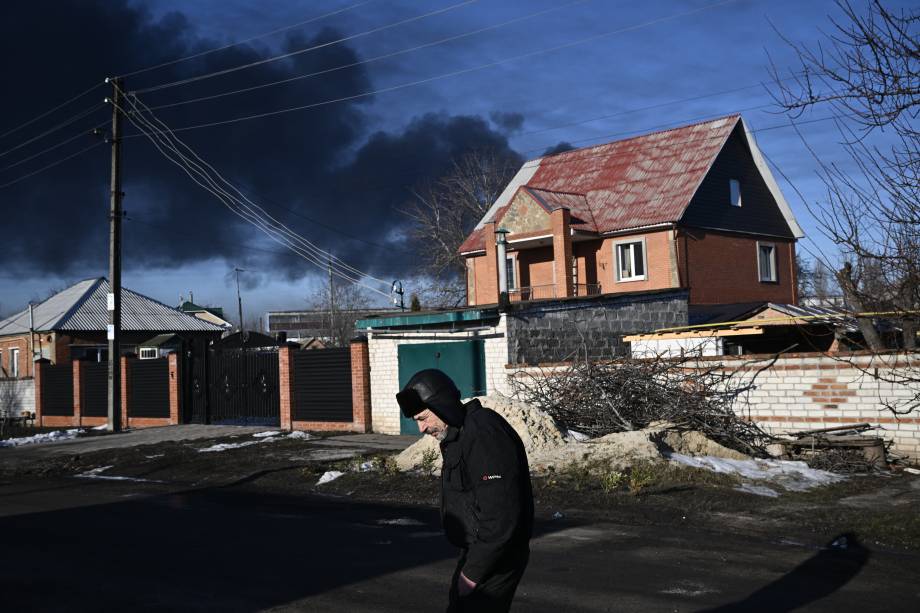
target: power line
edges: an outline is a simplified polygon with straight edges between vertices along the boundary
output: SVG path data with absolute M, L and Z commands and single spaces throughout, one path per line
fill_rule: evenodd
M 440 9 L 375 28 L 359 33 L 294 51 L 259 60 L 238 66 L 171 82 L 134 91 L 135 94 L 148 93 L 195 82 L 206 79 L 224 75 L 287 58 L 299 55 L 366 36 L 447 12 L 478 2 L 480 0 L 463 0 L 462 2 Z
M 239 122 L 257 119 L 339 103 L 404 89 L 452 77 L 470 73 L 518 60 L 561 50 L 610 36 L 636 30 L 704 11 L 734 3 L 740 0 L 723 0 L 719 2 L 695 9 L 594 35 L 563 44 L 517 55 L 473 67 L 450 72 L 423 79 L 370 91 L 314 103 L 240 117 L 232 119 L 212 122 L 171 129 L 175 133 L 197 129 L 231 124 Z
M 347 264 L 333 254 L 324 251 L 283 224 L 255 204 L 199 156 L 186 144 L 174 136 L 166 125 L 145 109 L 158 126 L 144 117 L 137 105 L 144 105 L 135 96 L 128 100 L 135 110 L 129 116 L 145 133 L 158 150 L 171 161 L 182 168 L 190 178 L 219 199 L 234 213 L 256 226 L 272 239 L 294 251 L 318 267 L 325 268 L 334 262 L 337 268 L 333 272 L 342 279 L 389 297 L 387 293 L 361 283 L 360 278 L 367 278 L 389 285 L 386 281 L 376 278 Z M 177 143 L 195 158 L 189 158 L 178 149 Z M 169 135 L 173 142 L 165 137 L 164 133 Z M 216 180 L 208 171 L 217 175 Z M 174 155 L 167 153 L 168 148 Z
M 286 26 L 219 47 L 210 49 L 172 60 L 151 66 L 121 75 L 121 78 L 132 76 L 201 57 L 237 46 L 245 44 L 254 40 L 270 36 L 295 28 L 312 23 L 359 8 L 373 1 L 374 0 L 366 0 L 361 2 L 302 21 L 291 25 Z
M 515 18 L 493 25 L 480 28 L 460 34 L 447 37 L 397 51 L 354 62 L 349 63 L 322 70 L 244 88 L 172 103 L 152 106 L 150 110 L 157 110 L 217 99 L 229 96 L 258 90 L 318 76 L 395 57 L 423 49 L 437 46 L 528 20 L 579 4 L 583 4 L 593 0 L 575 0 L 568 3 Z
M 43 167 L 20 177 L 16 179 L 0 185 L 0 189 L 10 186 L 38 174 L 89 151 L 94 148 L 106 143 L 100 141 L 84 149 L 58 160 Z
M 103 106 L 102 101 L 85 110 L 73 116 L 67 120 L 7 150 L 0 153 L 1 158 L 12 152 L 20 149 L 57 131 L 74 123 L 96 111 Z
M 4 172 L 41 156 L 49 152 L 57 149 L 79 138 L 82 138 L 92 134 L 94 130 L 100 129 L 109 122 L 104 122 L 87 130 L 83 130 L 71 137 L 21 160 L 7 166 L 0 168 L 0 172 Z
M 93 91 L 104 83 L 100 82 L 71 98 L 34 118 L 15 127 L 0 135 L 0 139 L 1 139 L 22 129 L 62 108 Z

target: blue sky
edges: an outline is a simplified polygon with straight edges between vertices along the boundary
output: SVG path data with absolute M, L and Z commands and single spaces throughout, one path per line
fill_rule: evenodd
M 810 202 L 820 202 L 824 194 L 810 152 L 772 102 L 769 58 L 784 72 L 796 68 L 791 51 L 773 28 L 794 41 L 815 43 L 840 11 L 833 1 L 756 0 L 550 1 L 479 0 L 434 16 L 339 44 L 360 61 L 556 8 L 551 12 L 447 43 L 364 65 L 350 80 L 327 86 L 326 75 L 311 79 L 310 98 L 265 92 L 241 103 L 237 96 L 186 107 L 181 116 L 162 115 L 174 127 L 287 108 L 331 97 L 386 89 L 596 37 L 581 44 L 345 103 L 339 116 L 308 110 L 247 122 L 245 134 L 237 124 L 187 132 L 189 144 L 213 149 L 223 171 L 259 196 L 292 204 L 303 215 L 323 222 L 319 226 L 301 217 L 288 219 L 297 231 L 346 260 L 354 253 L 359 267 L 383 278 L 406 277 L 408 268 L 394 251 L 371 249 L 351 236 L 388 247 L 400 224 L 391 207 L 412 180 L 393 175 L 384 199 L 361 205 L 388 178 L 379 162 L 360 164 L 375 136 L 411 151 L 413 130 L 426 115 L 448 141 L 461 126 L 454 117 L 479 118 L 484 139 L 499 139 L 527 159 L 563 141 L 580 147 L 741 110 L 766 156 L 776 163 Z M 229 273 L 236 265 L 246 269 L 244 304 L 247 312 L 302 308 L 325 274 L 304 263 L 278 266 L 282 259 L 256 251 L 281 249 L 242 224 L 169 165 L 144 164 L 143 177 L 131 163 L 151 146 L 139 139 L 125 143 L 125 208 L 140 221 L 125 226 L 133 248 L 125 263 L 124 285 L 170 304 L 192 289 L 198 302 L 234 308 L 236 290 Z M 353 4 L 359 0 L 262 2 L 252 0 L 132 1 L 124 14 L 108 15 L 112 20 L 142 20 L 151 42 L 120 57 L 110 51 L 79 59 L 79 72 L 92 79 L 241 40 Z M 0 312 L 7 313 L 79 278 L 108 274 L 104 249 L 94 248 L 69 259 L 65 250 L 42 265 L 29 256 L 42 247 L 41 231 L 9 250 L 0 271 Z M 269 57 L 317 35 L 326 26 L 344 37 L 458 4 L 460 0 L 400 1 L 373 0 L 337 16 L 243 45 L 250 57 Z M 47 192 L 49 185 L 67 175 L 67 163 L 16 185 L 15 197 L 0 193 L 0 206 L 21 211 L 35 205 L 35 212 L 16 215 L 13 233 L 24 234 L 69 218 L 49 219 L 35 203 L 62 199 Z M 291 59 L 234 74 L 232 83 L 218 78 L 141 95 L 148 104 L 159 105 L 268 81 L 297 71 Z M 817 121 L 833 113 L 822 108 L 800 118 L 802 135 L 823 160 L 848 164 L 833 121 Z M 337 199 L 298 182 L 300 168 L 310 167 L 346 176 L 336 198 L 355 202 L 335 215 Z M 808 237 L 801 246 L 813 252 L 831 252 L 794 189 L 777 177 Z M 81 90 L 78 81 L 66 77 L 35 106 L 1 108 L 19 122 Z M 102 146 L 84 168 L 98 174 L 91 186 L 93 206 L 105 200 L 106 159 Z M 174 75 L 151 71 L 131 78 L 128 86 L 142 88 L 174 80 Z M 273 137 L 283 140 L 266 171 L 247 178 L 247 168 L 262 164 Z M 499 126 L 499 113 L 521 115 L 520 127 Z M 219 57 L 226 66 L 238 64 L 232 50 Z M 144 224 L 169 224 L 170 231 L 146 231 Z M 203 211 L 193 222 L 182 214 L 192 206 Z M 52 36 L 45 41 L 50 51 L 63 53 Z M 197 64 L 191 61 L 181 76 L 196 75 Z M 221 235 L 234 243 L 230 249 L 217 244 Z M 161 257 L 167 251 L 183 251 L 181 257 Z M 12 146 L 27 130 L 0 145 Z

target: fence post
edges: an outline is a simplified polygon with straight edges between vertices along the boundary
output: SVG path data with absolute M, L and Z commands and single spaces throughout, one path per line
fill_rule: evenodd
M 370 432 L 372 428 L 371 417 L 369 348 L 367 338 L 362 337 L 351 340 L 350 345 L 353 415 L 353 420 L 356 432 Z
M 121 417 L 122 427 L 130 430 L 129 413 L 130 400 L 129 396 L 130 392 L 129 378 L 130 368 L 129 361 L 135 356 L 132 354 L 127 354 L 122 356 L 120 361 L 121 371 Z
M 180 379 L 179 364 L 178 360 L 179 356 L 176 352 L 172 352 L 167 355 L 168 363 L 169 407 L 169 425 L 178 425 L 180 422 L 181 411 L 180 402 Z
M 79 359 L 72 360 L 72 371 L 73 411 L 73 424 L 76 428 L 82 426 L 82 381 L 83 361 Z
M 292 417 L 293 377 L 293 345 L 285 344 L 280 347 L 278 352 L 279 358 L 279 392 L 280 414 L 280 427 L 284 430 L 293 430 Z
M 42 377 L 44 369 L 50 365 L 50 360 L 44 358 L 40 358 L 34 362 L 33 380 L 36 421 L 39 427 L 43 426 L 43 415 L 44 413 L 42 389 Z

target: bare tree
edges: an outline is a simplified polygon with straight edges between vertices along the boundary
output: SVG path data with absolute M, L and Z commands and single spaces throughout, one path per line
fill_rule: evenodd
M 871 0 L 864 11 L 856 10 L 848 0 L 837 0 L 844 17 L 832 21 L 832 31 L 814 47 L 787 40 L 797 54 L 800 65 L 790 78 L 783 79 L 774 69 L 777 102 L 795 119 L 810 108 L 831 107 L 836 113 L 843 145 L 855 165 L 855 172 L 817 158 L 827 194 L 826 206 L 812 210 L 823 233 L 837 246 L 845 264 L 834 273 L 848 303 L 856 312 L 894 313 L 903 330 L 903 347 L 915 348 L 917 316 L 920 304 L 920 133 L 913 124 L 920 109 L 920 9 L 889 11 L 880 0 Z M 870 315 L 858 319 L 869 349 L 884 349 L 881 338 L 874 332 Z M 873 137 L 883 132 L 893 136 L 891 145 L 881 147 L 870 144 Z
M 331 285 L 323 285 L 317 294 L 309 298 L 307 302 L 310 308 L 322 312 L 324 336 L 334 346 L 345 347 L 355 335 L 355 323 L 358 318 L 357 311 L 365 310 L 370 307 L 370 301 L 360 287 L 350 283 L 333 281 Z
M 782 79 L 774 68 L 776 100 L 794 120 L 809 109 L 827 107 L 835 111 L 842 144 L 856 169 L 852 171 L 816 157 L 828 198 L 823 208 L 809 207 L 823 233 L 837 246 L 844 264 L 834 273 L 848 304 L 862 316 L 856 318 L 869 348 L 875 351 L 885 348 L 871 321 L 877 314 L 900 321 L 903 348 L 915 349 L 920 297 L 920 135 L 914 124 L 920 108 L 920 9 L 894 10 L 887 9 L 880 0 L 869 0 L 865 8 L 857 10 L 848 0 L 837 0 L 843 17 L 831 21 L 832 29 L 815 47 L 786 40 L 796 53 L 800 64 L 789 78 Z M 884 405 L 899 416 L 920 409 L 920 370 L 909 355 L 900 360 L 908 366 L 892 368 L 887 375 L 879 375 L 879 368 L 866 369 L 874 378 L 908 389 L 910 397 Z M 881 147 L 872 142 L 884 133 L 891 143 Z
M 420 277 L 430 279 L 430 286 L 423 290 L 425 303 L 437 306 L 455 306 L 465 299 L 465 262 L 458 250 L 460 246 L 512 178 L 520 163 L 517 157 L 491 150 L 471 152 L 453 161 L 449 172 L 438 179 L 421 184 L 412 190 L 413 197 L 401 210 L 411 221 L 410 237 L 419 248 L 419 264 L 416 271 Z

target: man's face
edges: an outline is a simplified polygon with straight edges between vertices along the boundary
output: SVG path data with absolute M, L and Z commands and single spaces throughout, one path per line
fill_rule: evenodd
M 433 412 L 429 409 L 425 409 L 413 418 L 417 423 L 421 433 L 430 435 L 440 441 L 443 440 L 447 433 L 447 424 Z

